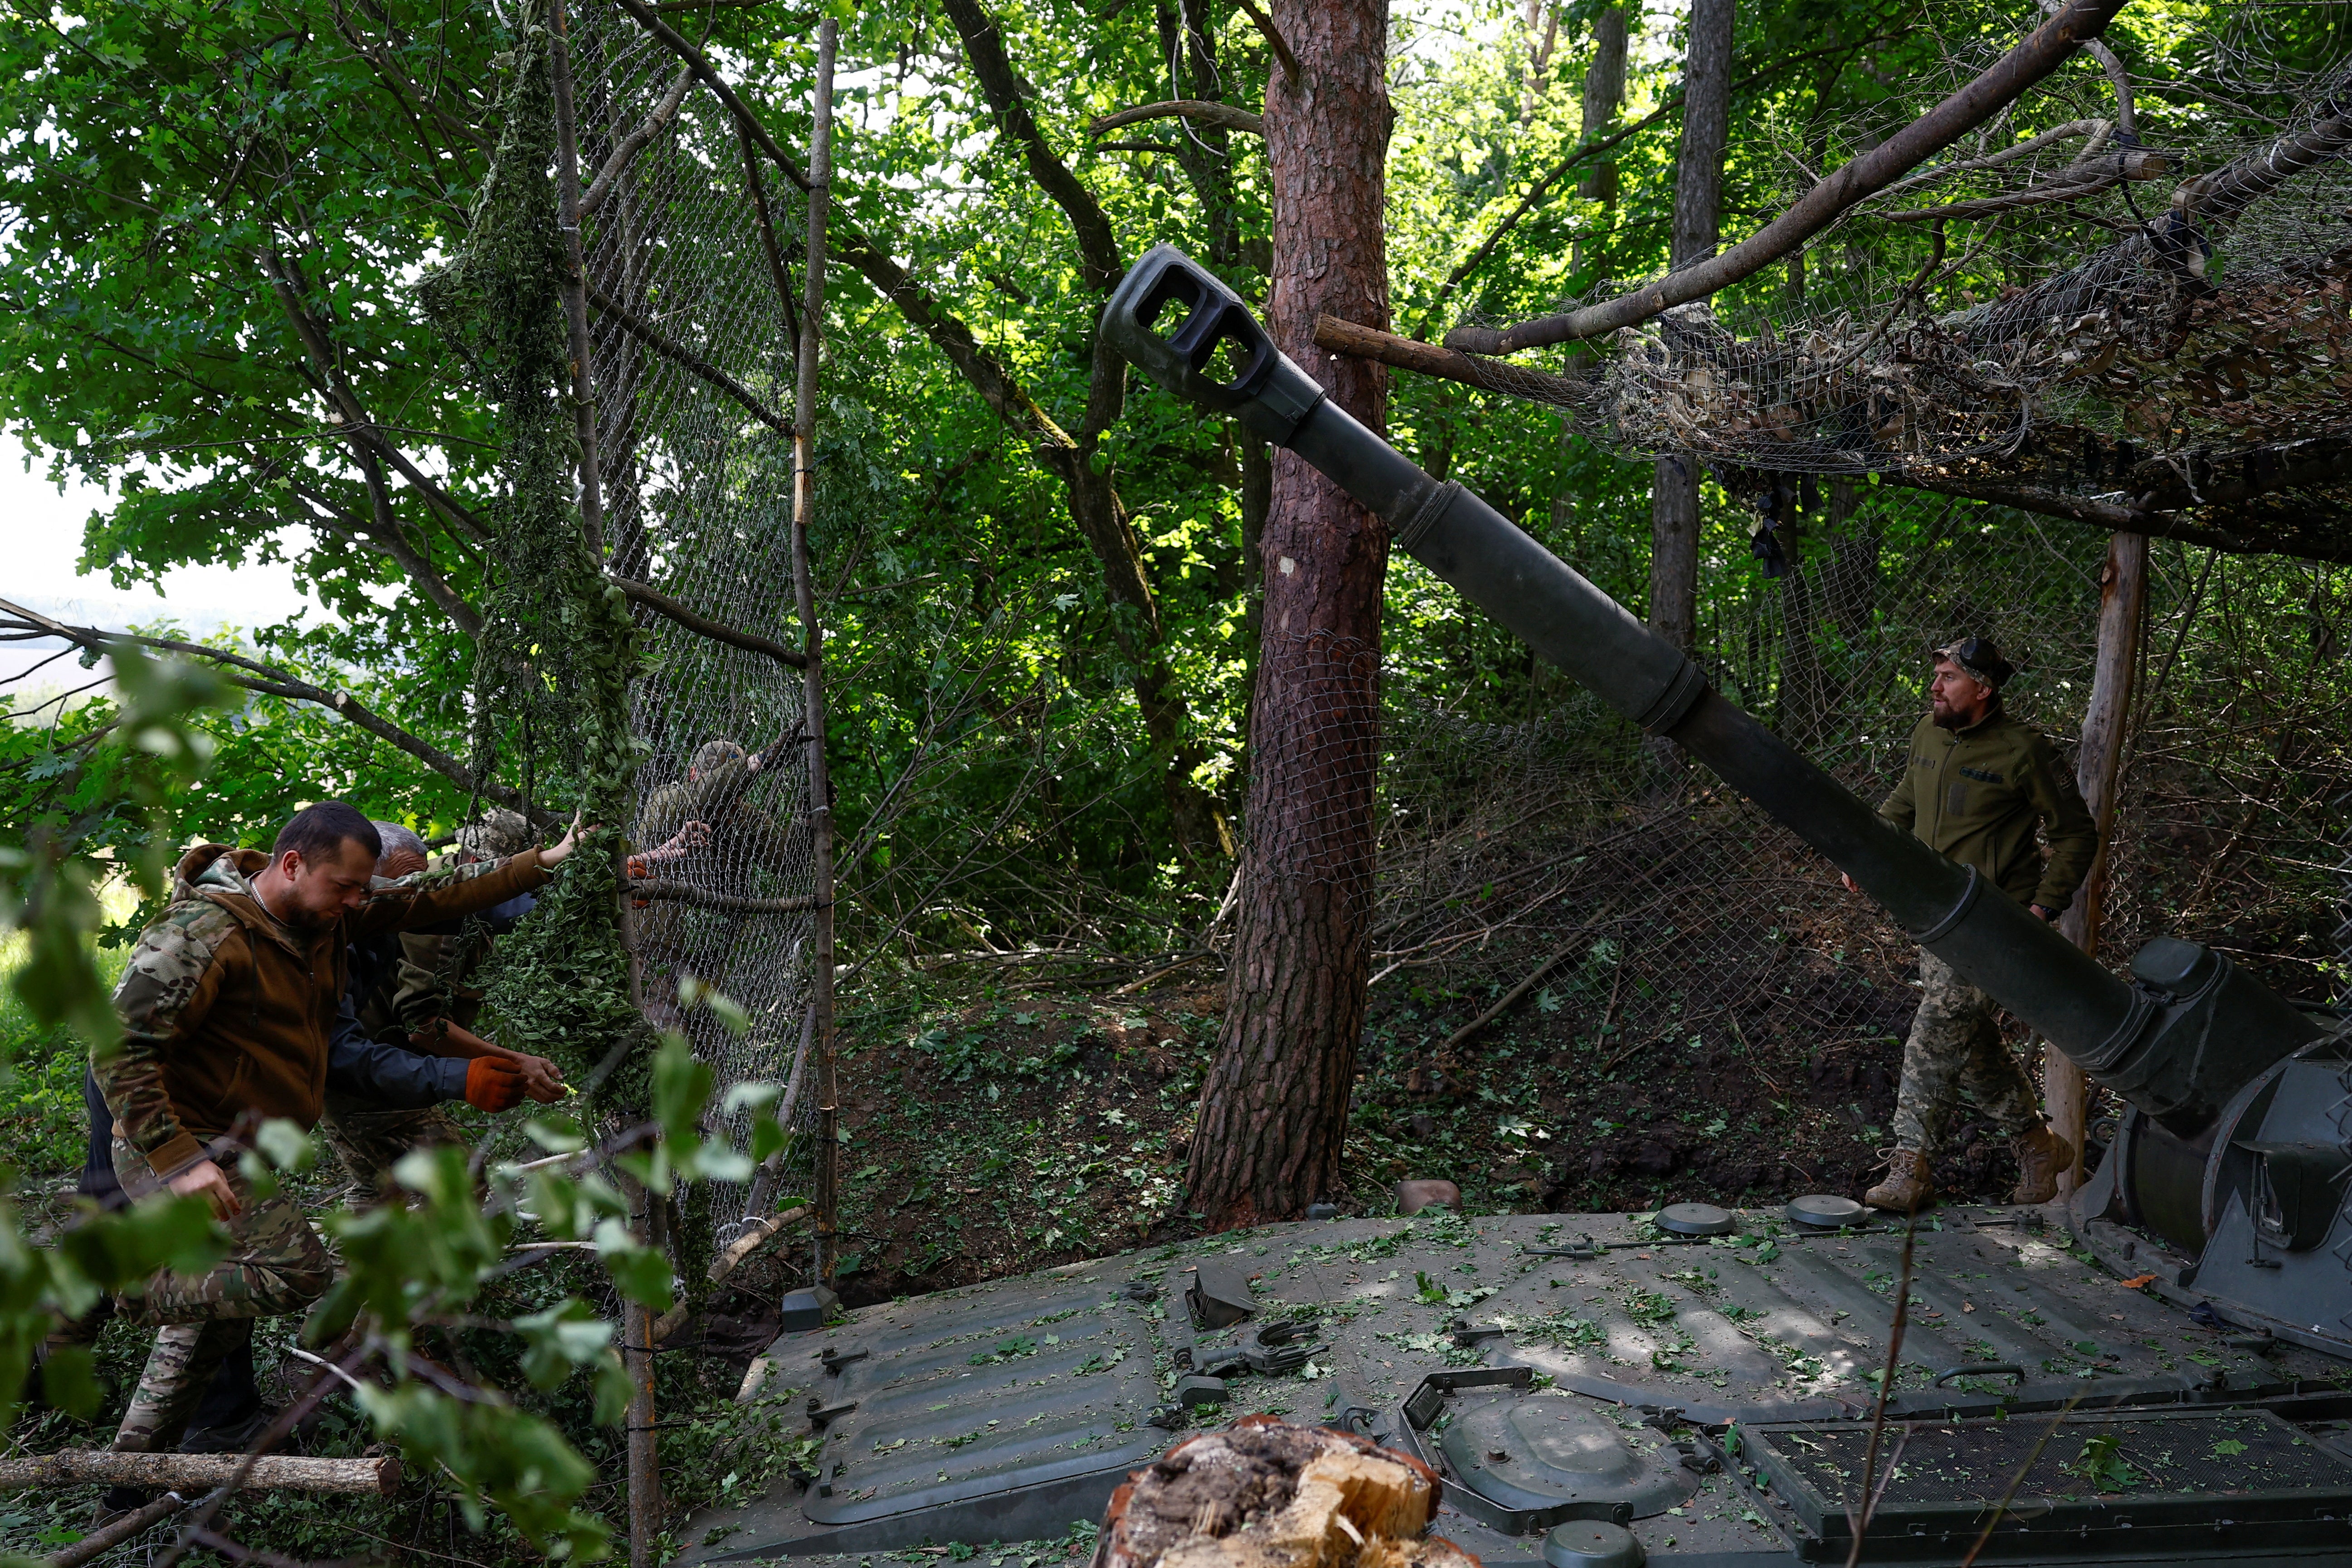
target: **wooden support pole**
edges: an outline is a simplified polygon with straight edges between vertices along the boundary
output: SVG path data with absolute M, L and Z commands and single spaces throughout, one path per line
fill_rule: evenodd
M 0 1491 L 79 1485 L 163 1487 L 184 1493 L 199 1492 L 227 1484 L 247 1458 L 244 1454 L 131 1453 L 105 1450 L 67 1450 L 0 1461 Z M 398 1489 L 401 1463 L 394 1458 L 334 1458 L 265 1456 L 253 1459 L 242 1489 L 291 1490 L 391 1496 Z
M 794 464 L 791 542 L 796 608 L 803 630 L 806 768 L 813 868 L 812 998 L 815 1018 L 814 1068 L 817 1128 L 814 1178 L 814 1270 L 822 1283 L 832 1282 L 837 1215 L 837 1149 L 834 1018 L 834 829 L 825 745 L 826 718 L 822 634 L 817 616 L 808 534 L 816 503 L 814 443 L 827 254 L 826 233 L 832 171 L 833 83 L 838 25 L 829 12 L 820 23 L 810 158 L 801 338 L 798 347 L 793 437 Z
M 653 1319 L 647 1309 L 633 1300 L 625 1303 L 621 1354 L 632 1392 L 625 1417 L 625 1450 L 630 1568 L 656 1568 L 662 1510 L 656 1443 Z M 624 1187 L 631 1205 L 630 1229 L 640 1241 L 650 1241 L 653 1232 L 649 1213 L 656 1199 L 634 1179 L 625 1179 Z
M 2093 688 L 2081 732 L 2076 779 L 2098 828 L 2098 850 L 2082 888 L 2058 921 L 2058 930 L 2085 952 L 2095 953 L 2103 918 L 2116 810 L 2116 789 L 2137 666 L 2147 602 L 2149 543 L 2145 533 L 2115 532 L 2100 578 L 2101 598 Z M 2071 1192 L 2082 1180 L 2088 1089 L 2084 1073 L 2062 1053 L 2044 1047 L 2044 1100 L 2050 1121 L 2076 1150 L 2074 1167 L 2061 1178 L 2061 1194 Z

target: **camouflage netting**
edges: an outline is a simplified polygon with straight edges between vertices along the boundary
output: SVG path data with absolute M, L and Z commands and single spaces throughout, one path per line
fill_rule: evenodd
M 1853 211 L 1793 258 L 1716 297 L 1552 358 L 1562 374 L 1525 361 L 1482 361 L 1491 386 L 1561 407 L 1584 434 L 1632 455 L 1696 454 L 1739 494 L 1760 495 L 1766 474 L 1879 475 L 2100 521 L 2138 509 L 2221 530 L 2222 539 L 2352 559 L 2352 422 L 2344 394 L 2352 388 L 2352 174 L 2341 160 L 2352 142 L 2343 65 L 2294 71 L 2284 12 L 2231 11 L 2180 54 L 2199 68 L 2126 90 L 2084 54 L 1975 134 Z M 1805 171 L 1853 155 L 1981 69 L 2031 19 L 1996 16 L 1974 33 L 1962 32 L 1942 75 L 1906 82 L 1864 119 L 1832 128 L 1792 122 L 1775 163 L 1790 184 L 1759 196 L 1768 213 L 1801 195 Z M 1632 286 L 1606 279 L 1573 309 Z
M 561 801 L 593 824 L 620 823 L 635 793 L 640 747 L 630 729 L 629 688 L 638 664 L 637 639 L 619 592 L 607 585 L 583 531 L 574 476 L 580 450 L 571 395 L 567 331 L 559 283 L 565 268 L 552 180 L 555 136 L 544 31 L 527 28 L 514 54 L 498 149 L 463 252 L 423 286 L 426 310 L 467 359 L 499 416 L 503 486 L 476 674 L 473 765 L 477 777 L 494 777 L 510 758 L 527 798 Z M 647 1109 L 646 1063 L 654 1037 L 630 1000 L 609 827 L 576 853 L 525 924 L 496 946 L 486 970 L 487 997 L 506 1044 L 555 1059 L 597 1113 L 631 1121 Z
M 560 225 L 558 134 L 543 12 L 525 13 L 497 153 L 464 254 L 425 285 L 428 307 L 479 374 L 499 409 L 507 481 L 477 685 L 476 767 L 519 779 L 526 795 L 605 826 L 490 959 L 489 999 L 506 1042 L 554 1057 L 607 1115 L 642 1110 L 647 1055 L 658 1030 L 678 1030 L 717 1071 L 719 1129 L 744 1140 L 751 1110 L 726 1107 L 725 1091 L 751 1079 L 785 1085 L 787 1125 L 811 1125 L 813 874 L 803 672 L 786 654 L 803 647 L 790 550 L 792 382 L 797 325 L 782 298 L 789 251 L 770 267 L 727 111 L 624 15 L 594 8 L 572 20 L 571 65 L 583 185 L 612 168 L 583 225 L 603 537 L 583 527 L 563 280 L 572 274 Z M 746 1207 L 743 1193 L 688 1194 L 689 1249 L 728 1240 Z M 813 1141 L 802 1136 L 758 1185 L 757 1202 L 811 1190 Z M 796 194 L 763 192 L 776 234 L 789 247 L 806 221 Z
M 612 574 L 649 586 L 698 617 L 782 649 L 801 649 L 790 540 L 794 360 L 805 201 L 771 165 L 751 189 L 742 146 L 727 109 L 619 8 L 589 5 L 575 13 L 573 47 L 582 179 L 592 190 L 625 144 L 635 143 L 583 224 L 600 455 Z M 657 853 L 698 822 L 709 838 L 647 866 L 634 909 L 648 1017 L 684 1033 L 726 1089 L 753 1079 L 786 1084 L 789 1125 L 813 1127 L 813 868 L 803 672 L 772 654 L 709 636 L 640 604 L 633 614 L 645 671 L 632 691 L 629 723 L 646 755 L 627 812 L 636 848 Z M 780 1177 L 782 1193 L 807 1194 L 813 1178 L 811 1140 L 801 1138 Z M 736 1024 L 680 996 L 687 980 L 715 987 L 742 1010 Z M 739 1111 L 730 1129 L 740 1139 L 751 1113 Z

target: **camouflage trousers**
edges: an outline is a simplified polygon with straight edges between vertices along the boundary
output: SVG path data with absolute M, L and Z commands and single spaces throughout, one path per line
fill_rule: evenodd
M 259 1203 L 232 1161 L 221 1166 L 242 1207 L 227 1224 L 230 1249 L 208 1272 L 192 1275 L 163 1270 L 122 1296 L 122 1313 L 132 1321 L 163 1325 L 116 1436 L 117 1451 L 152 1451 L 174 1445 L 222 1362 L 250 1338 L 254 1318 L 303 1311 L 330 1288 L 333 1273 L 331 1257 L 299 1208 L 283 1194 Z M 155 1190 L 159 1180 L 142 1154 L 120 1138 L 113 1142 L 113 1163 L 126 1193 L 137 1196 Z
M 330 1092 L 318 1131 L 362 1191 L 386 1200 L 397 1192 L 391 1170 L 407 1153 L 415 1149 L 449 1145 L 465 1146 L 467 1142 L 465 1132 L 447 1114 L 434 1107 L 413 1110 L 375 1109 L 370 1102 Z
M 2006 1136 L 2013 1138 L 2043 1125 L 2036 1096 L 2029 1079 L 2001 1037 L 1993 1000 L 1936 956 L 1923 950 L 1920 956 L 1923 993 L 1906 1047 L 1893 1131 L 1896 1145 L 1933 1158 L 1958 1098 L 1965 1091 Z

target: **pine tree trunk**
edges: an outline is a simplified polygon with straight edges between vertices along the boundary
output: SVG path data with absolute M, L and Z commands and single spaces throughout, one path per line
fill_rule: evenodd
M 1223 1031 L 1202 1095 L 1188 1173 L 1192 1203 L 1219 1228 L 1293 1215 L 1335 1188 L 1364 1011 L 1373 872 L 1373 790 L 1378 754 L 1380 617 L 1387 540 L 1381 524 L 1294 455 L 1277 451 L 1259 552 L 1264 570 L 1260 659 L 1253 709 L 1244 878 Z M 1273 22 L 1300 63 L 1304 81 L 1290 82 L 1279 67 L 1266 94 L 1265 121 L 1273 212 L 1273 264 L 1267 317 L 1276 345 L 1324 382 L 1333 401 L 1377 430 L 1384 421 L 1386 371 L 1375 362 L 1318 353 L 1310 337 L 1318 312 L 1384 327 L 1389 319 L 1384 249 L 1384 163 L 1391 116 L 1385 91 L 1386 0 L 1276 0 Z

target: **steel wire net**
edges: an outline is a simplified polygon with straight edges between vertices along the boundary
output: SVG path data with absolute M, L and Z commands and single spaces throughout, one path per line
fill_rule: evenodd
M 1559 406 L 1590 437 L 1630 454 L 1692 453 L 1722 469 L 1981 479 L 2126 503 L 2158 489 L 2183 507 L 2210 500 L 2214 478 L 2258 452 L 2344 438 L 2352 366 L 2346 306 L 2352 274 L 2351 99 L 2343 58 L 2315 58 L 2314 37 L 2282 7 L 2224 11 L 2155 58 L 2118 37 L 2117 76 L 2082 53 L 1992 121 L 1850 212 L 1799 251 L 1715 296 L 1536 362 L 1485 359 L 1477 372 L 1493 389 Z M 1986 67 L 2040 16 L 1946 6 L 1906 24 L 1943 32 L 1943 68 L 1888 85 L 1885 100 L 1853 118 L 1761 116 L 1744 124 L 1735 206 L 1769 216 L 1788 209 L 1822 170 L 1858 156 Z M 1484 328 L 1612 298 L 1641 280 L 1600 278 L 1567 299 L 1474 301 L 1463 322 Z M 1605 207 L 1571 224 L 1578 234 L 1613 222 Z M 2279 528 L 2310 528 L 2313 519 L 2282 514 Z
M 1550 1058 L 1562 1082 L 1618 1085 L 1630 1103 L 1659 1074 L 1704 1069 L 1833 1106 L 1843 1129 L 1797 1117 L 1775 1126 L 1780 1166 L 1712 1150 L 1696 1128 L 1632 1126 L 1589 1150 L 1590 1169 L 1555 1172 L 1567 1185 L 1699 1172 L 1719 1192 L 1843 1181 L 1854 1138 L 1883 1142 L 1901 1040 L 1916 1003 L 1916 948 L 1867 900 L 1844 891 L 1832 867 L 1731 791 L 1514 647 L 1507 673 L 1467 683 L 1392 636 L 1379 801 L 1380 865 L 1372 958 L 1375 1007 L 1419 1005 L 1454 1023 L 1520 986 L 1519 1008 L 1568 1045 Z M 2115 965 L 2152 936 L 2179 931 L 2221 949 L 2287 994 L 2313 1001 L 2350 1000 L 2340 927 L 2340 797 L 2352 770 L 2343 738 L 2352 713 L 2352 572 L 2275 559 L 2226 556 L 2158 540 L 2130 738 L 2122 766 L 2101 952 Z M 1996 637 L 2019 667 L 2006 705 L 2053 737 L 2068 768 L 2091 689 L 2105 535 L 1887 484 L 1824 485 L 1789 574 L 1768 579 L 1748 556 L 1740 510 L 1722 503 L 1706 520 L 1697 656 L 1717 685 L 1874 805 L 1891 790 L 1925 705 L 1929 648 L 1967 632 Z M 1444 1048 L 1442 1031 L 1378 1068 L 1418 1094 L 1475 1095 L 1486 1040 Z M 1524 680 L 1520 719 L 1492 719 L 1498 684 Z M 1966 1121 L 1956 1128 L 1956 1165 L 1972 1163 Z
M 602 172 L 617 163 L 583 229 L 593 339 L 598 447 L 612 571 L 736 636 L 731 641 L 638 603 L 646 670 L 635 687 L 633 726 L 647 750 L 639 775 L 632 916 L 649 1020 L 683 1033 L 716 1073 L 719 1093 L 750 1079 L 786 1084 L 787 1124 L 806 1134 L 815 1102 L 808 1085 L 814 892 L 802 671 L 745 639 L 800 649 L 791 547 L 793 395 L 797 324 L 779 280 L 805 221 L 804 204 L 772 168 L 761 192 L 777 247 L 772 266 L 734 124 L 725 108 L 624 12 L 590 5 L 577 16 L 574 54 L 583 184 L 594 192 Z M 782 1177 L 784 1191 L 806 1191 L 812 1158 L 802 1136 Z M 752 1112 L 740 1109 L 721 1120 L 740 1140 Z M 740 1011 L 695 1004 L 707 986 Z

